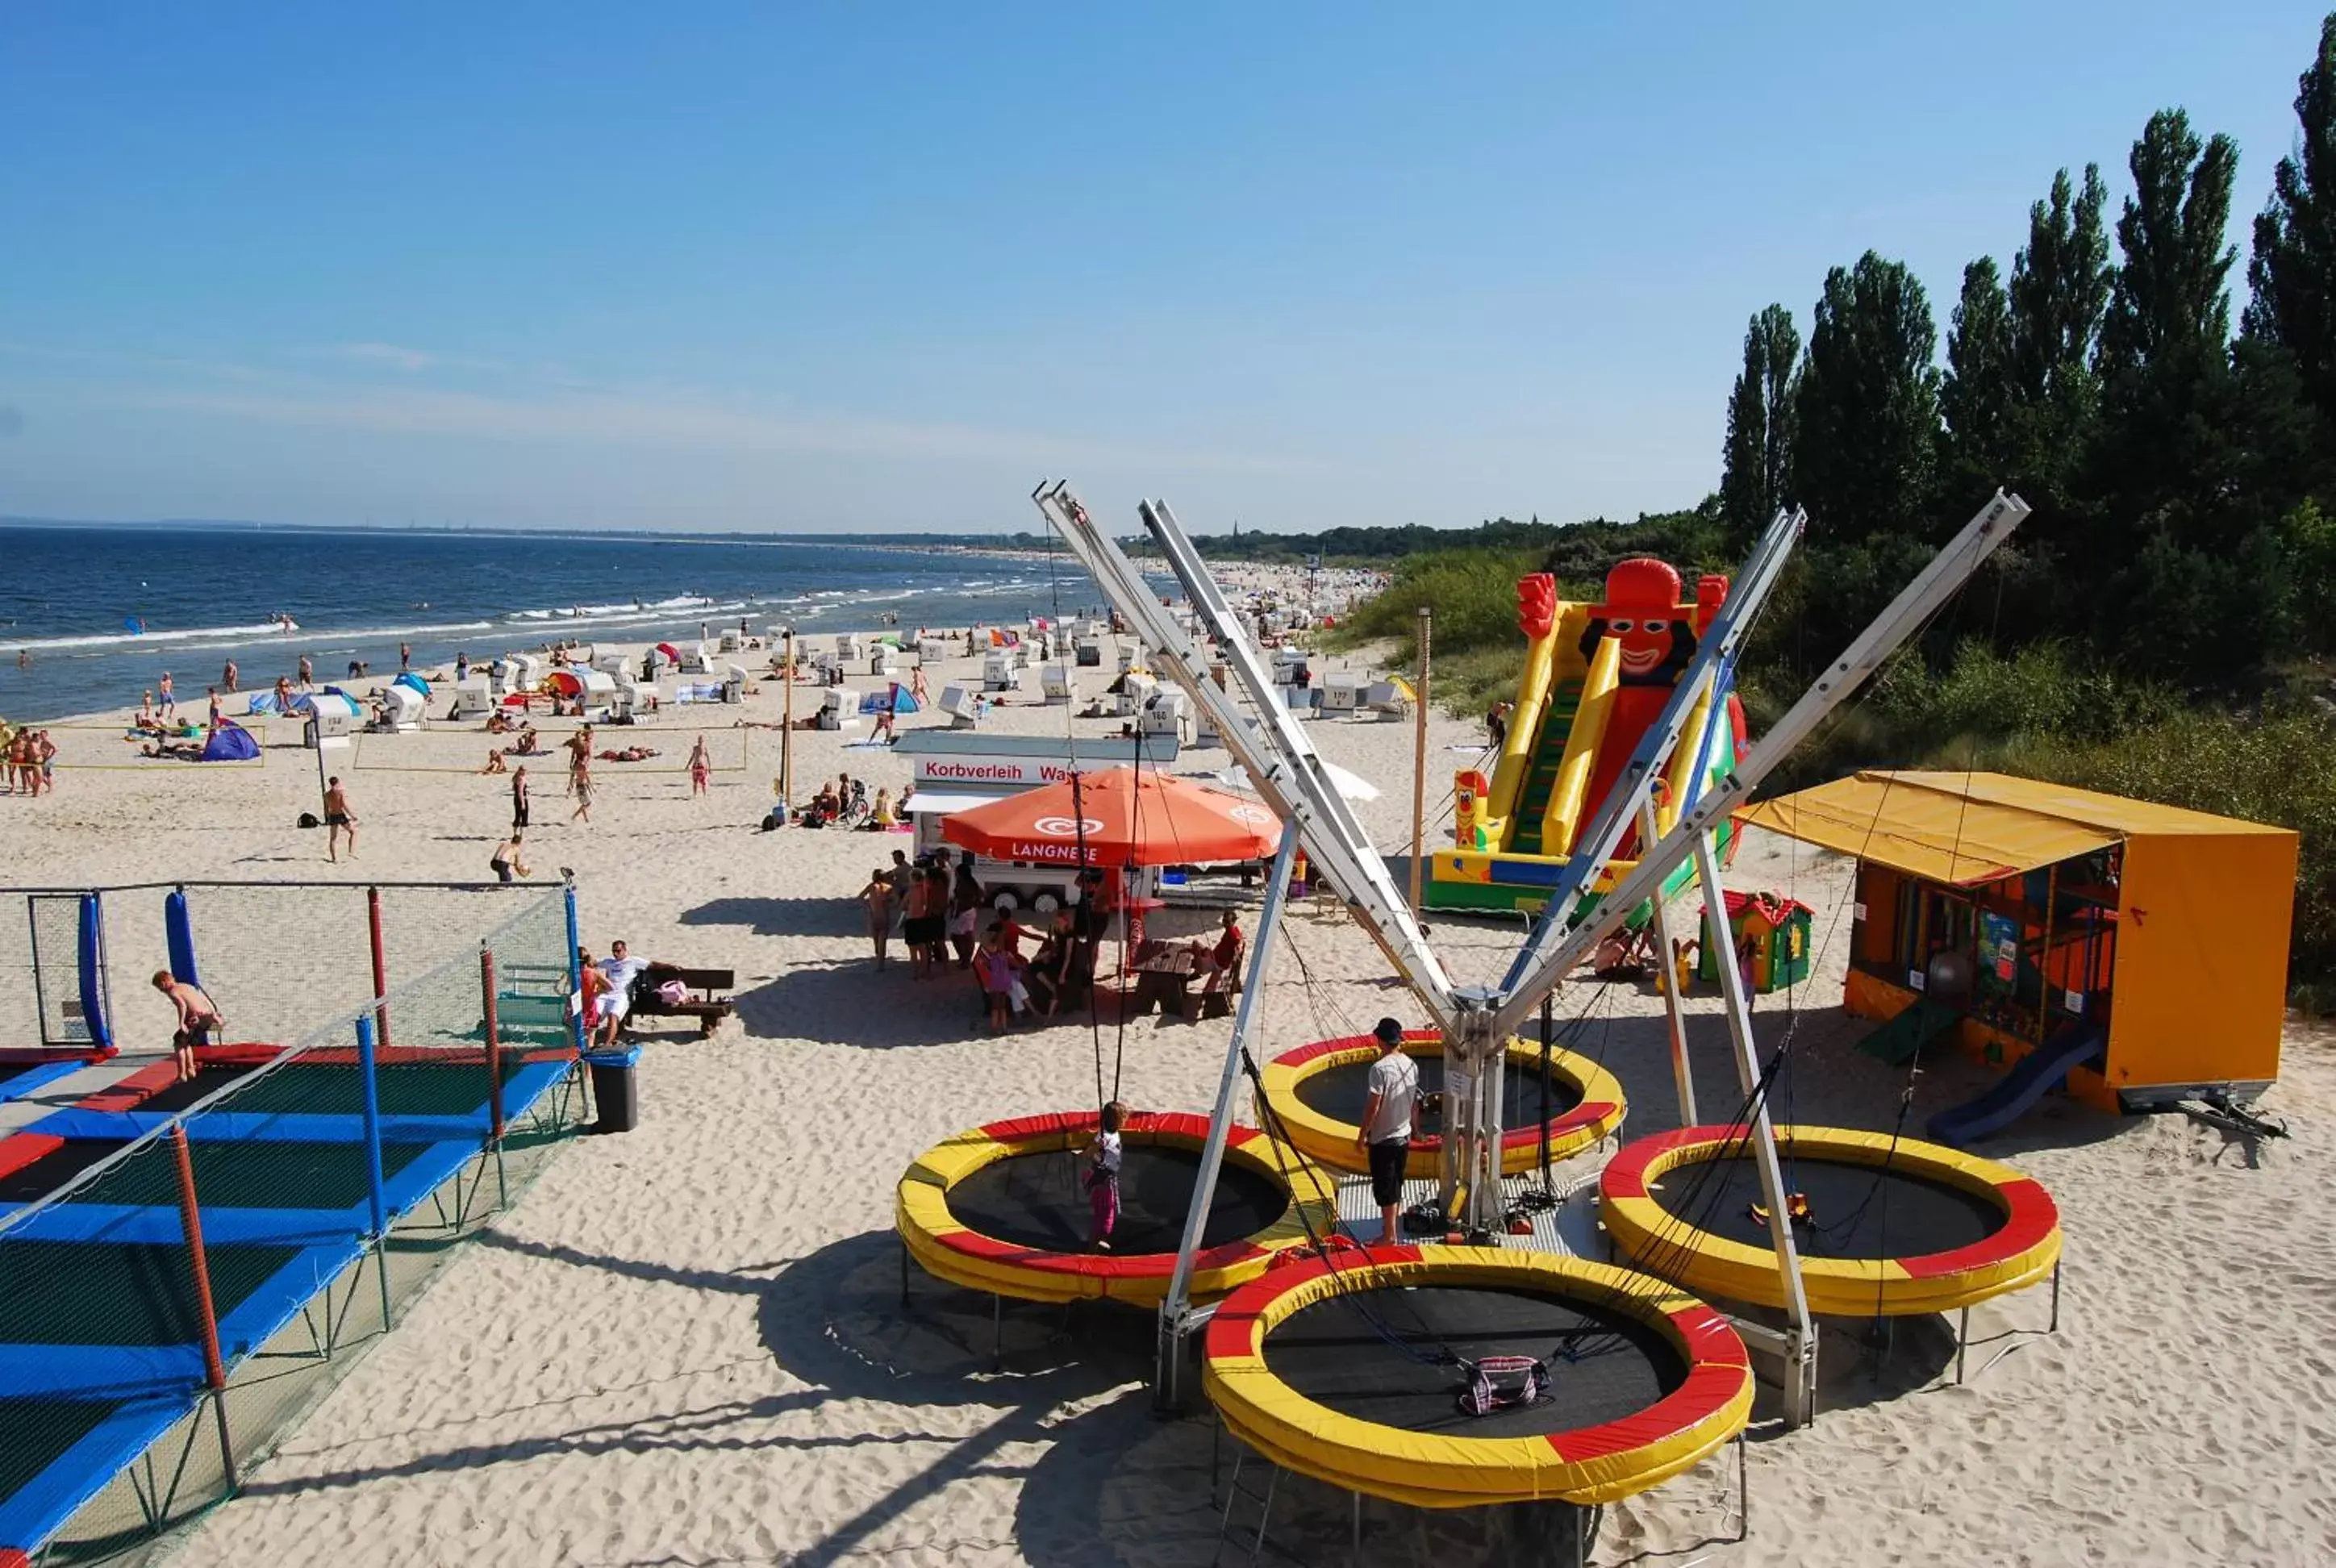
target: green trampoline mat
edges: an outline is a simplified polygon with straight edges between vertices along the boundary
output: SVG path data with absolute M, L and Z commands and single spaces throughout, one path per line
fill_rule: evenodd
M 14 1343 L 156 1346 L 195 1344 L 201 1337 L 190 1258 L 184 1244 L 113 1243 L 11 1239 L 0 1247 L 0 1336 Z M 289 1245 L 209 1245 L 207 1255 L 215 1310 L 225 1318 L 302 1251 Z
M 0 1499 L 10 1498 L 112 1414 L 117 1406 L 105 1402 L 9 1398 L 0 1399 Z
M 356 1143 L 190 1140 L 189 1146 L 199 1202 L 206 1207 L 346 1210 L 366 1202 L 370 1188 L 364 1145 Z M 72 1193 L 69 1202 L 135 1206 L 177 1206 L 180 1198 L 174 1152 L 165 1144 L 157 1143 Z M 0 1180 L 0 1201 L 32 1202 L 55 1191 L 74 1174 L 125 1146 L 127 1140 L 68 1139 L 64 1146 Z M 394 1178 L 428 1149 L 428 1144 L 384 1144 L 382 1150 L 384 1180 Z

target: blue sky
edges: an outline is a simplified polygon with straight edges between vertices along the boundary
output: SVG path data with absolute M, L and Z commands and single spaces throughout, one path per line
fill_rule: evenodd
M 2055 167 L 2099 161 L 2121 195 L 2127 148 L 2152 110 L 2175 102 L 2243 144 L 2236 244 L 2294 135 L 2291 102 L 2321 9 L 2301 4 L 1649 6 L 735 5 L 186 5 L 12 0 L 0 30 L 0 514 L 793 530 L 1033 527 L 1025 494 L 1041 476 L 1067 475 L 1110 516 L 1156 492 L 1197 527 L 1471 522 L 1498 513 L 1557 520 L 1690 504 L 1717 483 L 1723 404 L 1750 312 L 1780 298 L 1805 326 L 1825 268 L 1872 247 L 1910 261 L 1929 283 L 1942 334 L 1964 261 L 2014 250 Z

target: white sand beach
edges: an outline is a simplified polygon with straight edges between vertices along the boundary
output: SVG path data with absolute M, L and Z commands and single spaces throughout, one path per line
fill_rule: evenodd
M 1157 1018 L 984 1034 L 967 978 L 874 970 L 854 891 L 905 837 L 754 829 L 770 804 L 779 743 L 780 691 L 769 679 L 744 707 L 673 708 L 620 736 L 662 748 L 652 763 L 601 765 L 591 823 L 569 825 L 557 762 L 538 766 L 534 869 L 573 868 L 588 945 L 738 971 L 739 1016 L 703 1042 L 678 1027 L 647 1045 L 638 1130 L 574 1142 L 525 1195 L 183 1546 L 186 1565 L 889 1563 L 1196 1566 L 1217 1559 L 1208 1420 L 1158 1421 L 1146 1397 L 1149 1318 L 1086 1311 L 1062 1341 L 1051 1309 L 1008 1308 L 1004 1374 L 989 1367 L 989 1303 L 917 1276 L 903 1311 L 893 1184 L 920 1151 L 977 1122 L 1092 1105 L 1098 1064 L 1140 1107 L 1206 1111 L 1228 1026 Z M 1598 1564 L 2309 1564 L 2336 1561 L 2336 1055 L 2326 1034 L 2296 1027 L 2267 1109 L 2293 1126 L 2292 1140 L 2251 1144 L 2178 1115 L 2119 1121 L 2057 1099 L 1985 1148 L 2045 1183 L 2061 1208 L 2068 1262 L 2059 1333 L 2040 1288 L 1979 1309 L 1966 1382 L 1952 1387 L 1946 1322 L 1904 1323 L 1890 1376 L 1878 1383 L 1846 1337 L 1825 1338 L 1823 1415 L 1786 1435 L 1765 1381 L 1749 1453 L 1750 1538 L 1734 1542 L 1735 1453 L 1608 1511 Z M 473 724 L 365 740 L 344 775 L 362 829 L 356 862 L 328 865 L 322 834 L 291 825 L 316 803 L 313 759 L 281 726 L 257 767 L 124 763 L 118 713 L 67 728 L 54 794 L 0 802 L 0 853 L 13 882 L 70 885 L 185 877 L 479 878 L 508 818 L 507 780 L 473 773 L 488 745 Z M 1852 1049 L 1865 1027 L 1841 1014 L 1847 862 L 1755 834 L 1732 870 L 1734 886 L 1788 890 L 1815 908 L 1820 971 L 1797 999 L 1761 998 L 1763 1037 L 1796 1028 L 1796 1118 L 1887 1130 L 1906 1076 Z M 1333 904 L 1297 911 L 1261 1002 L 1264 1053 L 1415 1011 L 1368 939 Z M 1559 1009 L 1601 1008 L 1592 1037 L 1630 1096 L 1627 1137 L 1676 1122 L 1659 998 L 1583 979 Z M 1381 787 L 1361 813 L 1383 852 L 1408 842 L 1412 726 L 1322 720 L 1311 731 L 1325 755 Z M 1455 1567 L 1478 1557 L 1477 1524 L 1369 1505 L 1365 1561 Z M 1345 1499 L 1307 1484 L 1284 1489 L 1275 1530 L 1309 1561 L 1345 1561 Z M 850 772 L 898 792 L 910 770 L 860 732 L 794 735 L 799 778 Z M 213 940 L 275 945 L 286 983 L 326 977 L 346 1004 L 353 942 L 310 960 L 305 935 L 259 922 Z M 1435 929 L 1461 979 L 1489 981 L 1515 947 L 1516 928 L 1453 920 Z M 1739 1100 L 1716 998 L 1694 997 L 1691 1045 L 1708 1109 Z M 1931 1062 L 1913 1086 L 1913 1120 L 1971 1095 L 1989 1069 L 1958 1058 Z M 1481 729 L 1441 716 L 1433 724 L 1428 799 L 1441 801 Z M 1035 681 L 984 726 L 1001 734 L 1062 735 L 1066 710 L 1039 704 Z M 132 1049 L 167 1042 L 154 998 L 117 982 Z M 707 796 L 691 799 L 682 760 L 704 732 L 720 765 Z M 1223 753 L 1186 751 L 1178 771 L 1222 770 Z M 1169 911 L 1166 929 L 1199 930 L 1207 911 Z M 116 950 L 116 968 L 134 974 L 158 955 Z M 422 963 L 428 939 L 412 931 L 399 961 Z M 1076 720 L 1081 737 L 1116 732 L 1118 721 Z

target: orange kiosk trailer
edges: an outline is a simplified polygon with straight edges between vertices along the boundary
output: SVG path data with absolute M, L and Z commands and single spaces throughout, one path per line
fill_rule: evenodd
M 1889 1020 L 1866 1047 L 1893 1060 L 1952 1032 L 1964 1049 L 2007 1066 L 2039 1081 L 2033 1093 L 1999 1095 L 2000 1115 L 1957 1129 L 1978 1136 L 2005 1123 L 2065 1075 L 2069 1092 L 2105 1109 L 2132 1111 L 2196 1096 L 2252 1098 L 2277 1078 L 2299 842 L 2295 831 L 1993 773 L 1868 771 L 1746 808 L 1737 820 L 1858 858 L 1855 920 L 1844 1005 L 1854 1015 Z M 1970 977 L 1964 994 L 1942 998 L 1930 977 L 1946 971 Z M 1932 961 L 1944 951 L 1968 954 L 1971 967 L 1942 971 Z

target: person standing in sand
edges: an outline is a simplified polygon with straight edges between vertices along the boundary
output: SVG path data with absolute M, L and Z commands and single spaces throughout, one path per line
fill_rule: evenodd
M 692 796 L 706 794 L 708 791 L 711 767 L 710 757 L 705 738 L 701 734 L 696 740 L 686 764 L 691 784 Z
M 1372 1032 L 1381 1055 L 1369 1070 L 1368 1100 L 1355 1142 L 1367 1150 L 1374 1199 L 1381 1213 L 1380 1246 L 1400 1242 L 1399 1211 L 1419 1081 L 1418 1065 L 1402 1049 L 1404 1033 L 1399 1020 L 1383 1016 Z
M 582 776 L 589 769 L 592 741 L 591 726 L 588 723 L 579 726 L 563 744 L 569 754 L 569 794 L 576 793 Z
M 175 716 L 176 706 L 172 674 L 166 669 L 161 676 L 159 683 L 159 714 L 166 718 Z
M 529 826 L 530 801 L 530 790 L 527 767 L 523 763 L 514 770 L 511 776 L 511 789 L 512 807 L 512 827 L 514 834 Z
M 569 819 L 571 823 L 579 820 L 589 823 L 592 792 L 592 782 L 589 765 L 589 754 L 580 755 L 571 773 L 570 786 L 577 803 Z
M 411 667 L 412 650 L 410 643 L 401 642 L 399 646 L 399 667 L 401 674 L 409 671 Z
M 892 883 L 885 868 L 880 867 L 871 872 L 870 880 L 858 895 L 866 908 L 868 930 L 873 944 L 876 966 L 880 970 L 886 966 L 895 895 Z
M 350 810 L 345 790 L 338 776 L 329 777 L 324 799 L 324 813 L 328 831 L 328 859 L 338 862 L 338 847 L 345 833 L 351 860 L 355 859 L 357 821 Z
M 151 984 L 175 1007 L 178 1027 L 172 1041 L 180 1081 L 193 1079 L 197 1071 L 196 1048 L 211 1044 L 211 1034 L 223 1027 L 223 1018 L 207 993 L 191 982 L 180 980 L 168 969 L 155 971 Z
M 232 658 L 224 662 L 221 684 L 228 692 L 234 693 L 238 690 L 239 672 L 236 662 Z

